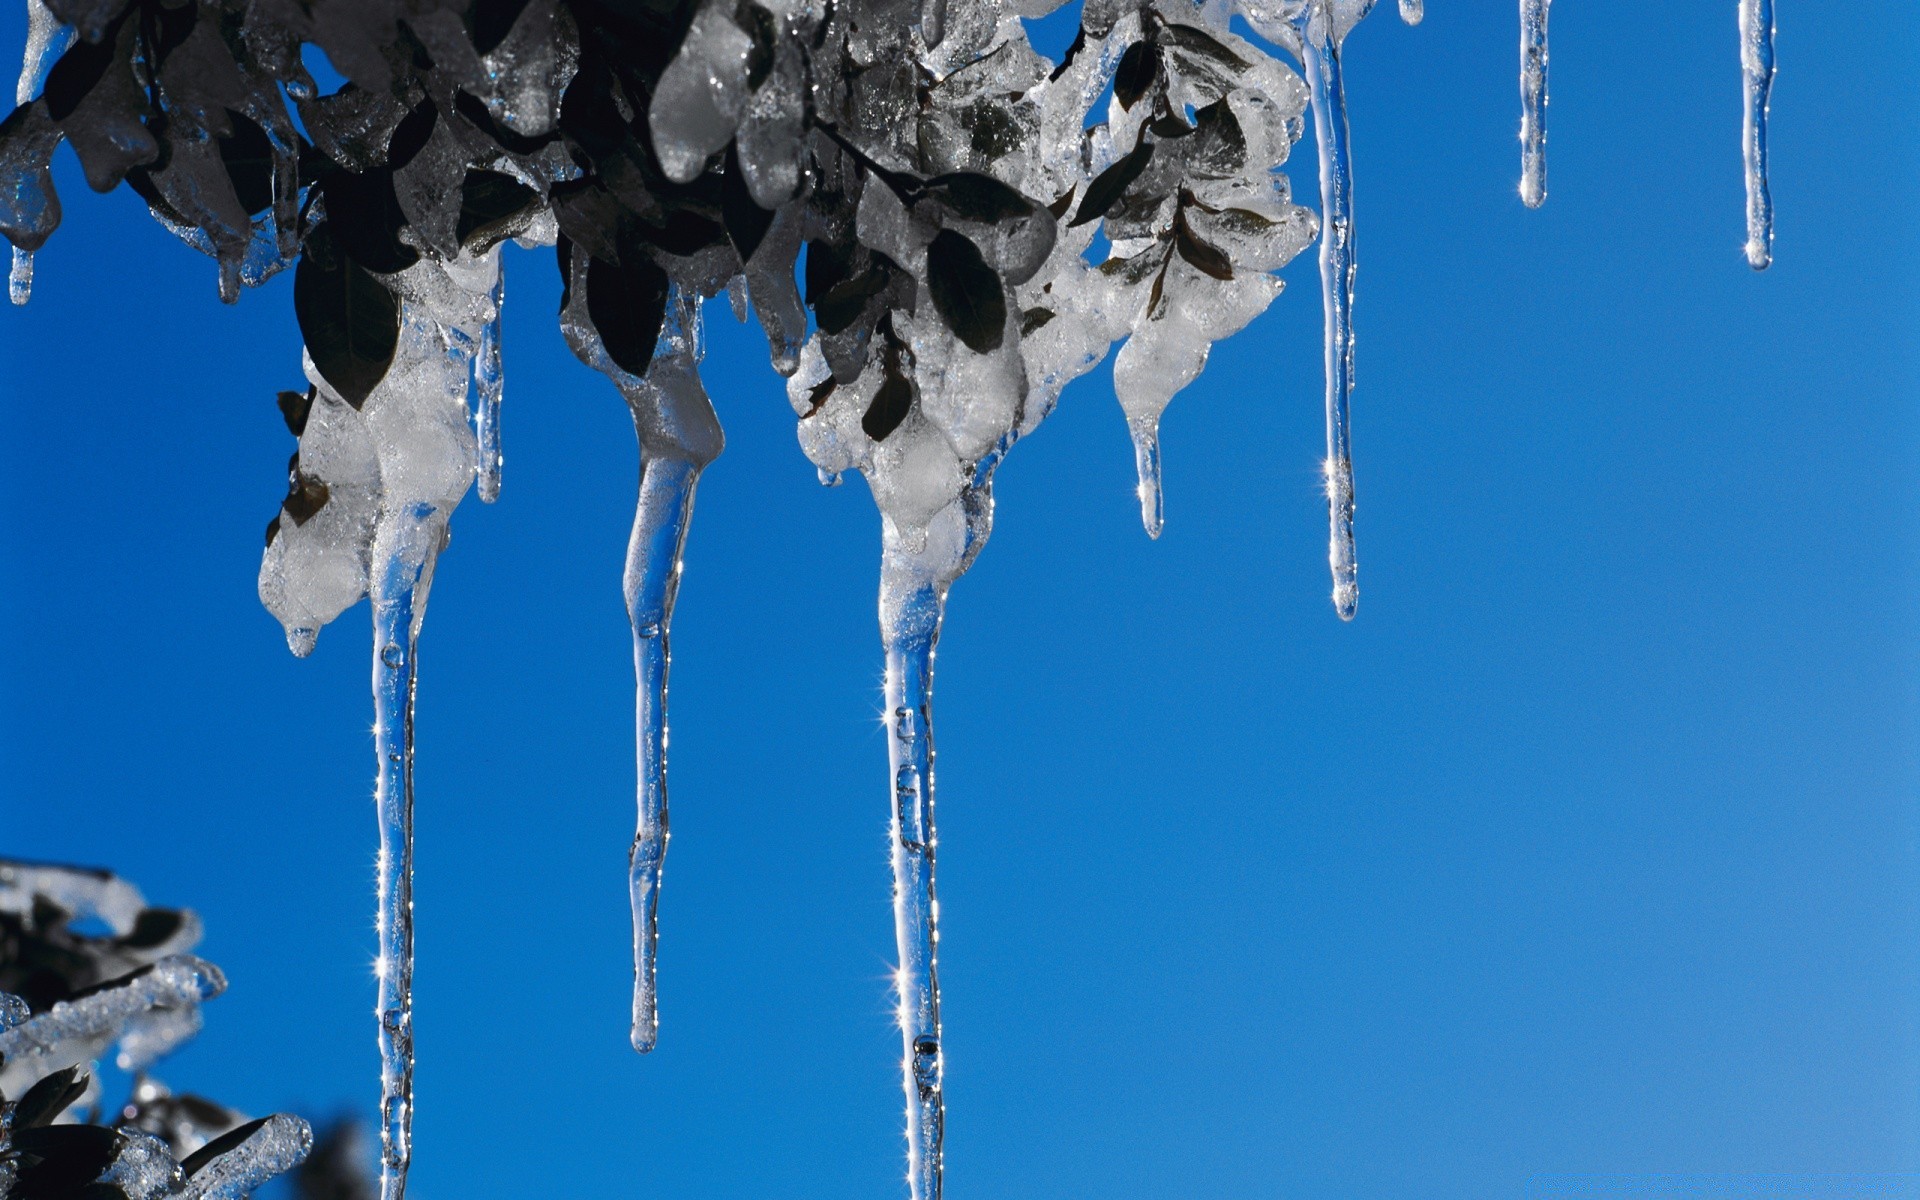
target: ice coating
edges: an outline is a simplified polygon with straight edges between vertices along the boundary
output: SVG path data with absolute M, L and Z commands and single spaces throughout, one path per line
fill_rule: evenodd
M 311 1131 L 304 1119 L 278 1113 L 259 1122 L 239 1144 L 216 1155 L 192 1172 L 180 1194 L 181 1200 L 244 1200 L 269 1180 L 300 1165 L 314 1144 Z
M 97 918 L 117 934 L 129 933 L 148 904 L 138 888 L 110 872 L 50 864 L 43 864 L 14 860 L 0 860 L 0 911 L 24 915 L 32 912 L 37 898 L 53 902 L 77 919 Z
M 99 1178 L 99 1182 L 114 1186 L 129 1200 L 158 1200 L 179 1195 L 186 1184 L 184 1172 L 166 1143 L 152 1134 L 138 1129 L 122 1129 L 119 1148 L 112 1161 Z
M 0 1094 L 18 1095 L 25 1086 L 57 1070 L 91 1061 L 117 1040 L 120 1044 L 118 1063 L 123 1070 L 141 1070 L 199 1030 L 199 1005 L 226 990 L 225 976 L 212 964 L 189 955 L 171 955 L 116 982 L 55 1005 L 48 1011 L 0 1033 Z
M 1767 120 L 1775 71 L 1773 0 L 1740 0 L 1739 15 L 1743 84 L 1743 155 L 1745 171 L 1747 237 L 1744 250 L 1749 264 L 1754 270 L 1764 270 L 1770 265 L 1773 230 L 1773 215 L 1768 176 Z
M 1548 85 L 1548 23 L 1551 0 L 1520 0 L 1520 89 L 1522 100 L 1522 117 L 1520 135 L 1522 150 L 1521 198 L 1528 207 L 1537 208 L 1544 203 L 1546 196 L 1546 156 Z
M 577 293 L 563 318 L 563 328 L 576 354 L 615 383 L 631 409 L 640 450 L 640 482 L 622 584 L 632 629 L 636 687 L 637 825 L 629 856 L 629 891 L 633 922 L 634 976 L 630 1040 L 636 1052 L 652 1051 L 658 1034 L 657 986 L 658 902 L 668 835 L 667 778 L 667 689 L 670 660 L 670 628 L 699 473 L 721 453 L 725 439 L 697 372 L 704 347 L 698 294 L 677 286 L 669 294 L 665 326 L 646 377 L 635 377 L 613 363 L 585 311 L 585 300 Z M 580 254 L 578 271 L 586 271 L 585 253 Z

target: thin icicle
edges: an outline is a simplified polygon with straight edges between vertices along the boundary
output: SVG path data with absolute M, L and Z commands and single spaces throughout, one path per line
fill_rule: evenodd
M 1333 580 L 1332 600 L 1342 620 L 1351 620 L 1357 611 L 1358 590 L 1353 528 L 1354 502 L 1350 439 L 1350 397 L 1353 386 L 1353 308 L 1356 267 L 1353 230 L 1350 136 L 1341 71 L 1339 39 L 1330 17 L 1306 22 L 1303 29 L 1303 64 L 1309 88 L 1319 154 L 1320 187 L 1323 216 L 1319 257 L 1325 320 L 1325 402 L 1327 453 L 1324 467 L 1330 519 L 1329 561 Z
M 629 891 L 633 924 L 634 976 L 630 1040 L 635 1051 L 646 1054 L 656 1046 L 658 1030 L 657 976 L 658 900 L 668 836 L 667 779 L 667 689 L 670 660 L 670 625 L 681 572 L 681 562 L 699 474 L 723 449 L 725 439 L 697 371 L 705 349 L 699 297 L 677 285 L 670 290 L 664 327 L 645 378 L 636 377 L 614 364 L 585 310 L 584 289 L 576 288 L 562 316 L 562 329 L 577 357 L 612 380 L 630 405 L 640 448 L 641 477 L 622 585 L 633 631 L 636 680 L 637 823 L 629 859 Z M 587 270 L 585 252 L 575 248 L 575 272 Z
M 372 679 L 376 711 L 375 740 L 378 769 L 376 799 L 380 843 L 377 865 L 378 992 L 376 1010 L 381 1061 L 382 1200 L 402 1200 L 409 1163 L 413 1097 L 412 978 L 414 963 L 412 881 L 413 829 L 413 730 L 417 643 L 433 566 L 445 532 L 445 518 L 429 504 L 411 504 L 384 516 L 374 544 L 370 576 L 374 631 Z
M 1548 19 L 1551 0 L 1520 0 L 1520 87 L 1523 109 L 1520 137 L 1522 148 L 1522 173 L 1520 192 L 1523 203 L 1532 208 L 1540 208 L 1546 197 L 1546 155 L 1548 88 Z
M 1157 422 L 1129 421 L 1128 426 L 1134 450 L 1138 481 L 1137 490 L 1143 525 L 1149 537 L 1156 539 L 1161 535 L 1164 524 L 1164 503 L 1162 481 L 1162 465 Z
M 34 270 L 34 253 L 13 246 L 8 290 L 11 303 L 17 306 L 25 305 L 30 301 Z
M 1399 12 L 1404 23 L 1410 26 L 1420 25 L 1424 17 L 1423 0 L 1399 0 Z
M 504 378 L 501 360 L 501 326 L 504 298 L 504 270 L 491 292 L 492 318 L 482 327 L 473 372 L 476 396 L 477 494 L 484 503 L 494 503 L 500 492 L 503 459 L 501 448 L 500 410 L 504 387 Z
M 897 1019 L 903 1038 L 903 1078 L 907 1109 L 908 1171 L 912 1200 L 938 1200 L 941 1194 L 944 1115 L 943 1074 L 937 969 L 938 936 L 934 868 L 936 846 L 931 708 L 934 654 L 944 610 L 944 589 L 922 576 L 903 587 L 899 581 L 913 573 L 901 549 L 889 537 L 883 565 L 882 630 L 886 656 L 886 698 L 893 791 L 890 832 L 897 953 Z
M 1773 0 L 1740 0 L 1739 16 L 1744 90 L 1743 148 L 1745 167 L 1747 238 L 1744 250 L 1751 268 L 1764 271 L 1771 263 L 1773 214 L 1768 177 L 1767 125 L 1771 90 L 1775 73 Z
M 624 587 L 633 633 L 636 682 L 637 829 L 630 853 L 629 886 L 633 925 L 635 979 L 630 1037 L 634 1050 L 645 1054 L 656 1046 L 658 1031 L 657 977 L 658 899 L 669 833 L 667 799 L 667 691 L 670 662 L 670 623 L 680 575 L 680 565 L 701 465 L 682 457 L 643 453 L 638 499 L 625 568 Z

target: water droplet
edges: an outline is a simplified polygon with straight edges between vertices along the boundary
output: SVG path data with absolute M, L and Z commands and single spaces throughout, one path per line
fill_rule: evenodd
M 905 707 L 896 708 L 894 716 L 895 734 L 900 741 L 911 743 L 917 736 L 915 717 L 912 710 Z
M 405 663 L 404 650 L 396 643 L 390 642 L 383 647 L 381 654 L 382 661 L 388 668 L 396 670 L 401 669 Z
M 649 622 L 635 627 L 635 635 L 641 638 L 650 639 L 660 636 L 662 631 L 660 624 Z
M 295 656 L 303 658 L 311 654 L 317 642 L 318 629 L 303 627 L 291 627 L 286 630 L 286 637 L 289 648 Z
M 822 468 L 817 468 L 817 473 L 820 484 L 826 487 L 838 487 L 842 482 L 842 474 L 838 472 L 830 472 Z

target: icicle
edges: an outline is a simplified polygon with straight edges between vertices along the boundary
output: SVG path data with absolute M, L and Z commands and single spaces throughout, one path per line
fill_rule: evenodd
M 891 536 L 884 554 L 881 617 L 886 659 L 886 698 L 893 791 L 890 831 L 897 954 L 897 1018 L 904 1046 L 903 1075 L 907 1109 L 908 1171 L 912 1200 L 938 1200 L 941 1193 L 944 1102 L 937 960 L 938 939 L 934 868 L 936 846 L 931 708 L 934 654 L 944 610 L 945 589 L 916 572 Z
M 34 266 L 34 253 L 15 246 L 12 250 L 12 259 L 9 277 L 9 297 L 12 304 L 19 306 L 27 304 L 30 300 Z
M 412 977 L 414 960 L 412 886 L 413 820 L 413 728 L 417 645 L 434 563 L 446 530 L 445 518 L 431 504 L 415 503 L 383 515 L 373 548 L 373 566 L 370 573 L 374 631 L 372 679 L 376 710 L 375 741 L 378 768 L 376 798 L 380 844 L 377 862 L 378 994 L 376 1005 L 381 1059 L 382 1200 L 402 1200 L 409 1163 L 413 1092 Z
M 1768 177 L 1767 124 L 1771 89 L 1775 73 L 1773 0 L 1741 0 L 1739 11 L 1744 93 L 1743 148 L 1745 165 L 1747 238 L 1745 252 L 1751 268 L 1762 271 L 1770 265 L 1773 217 Z
M 1330 11 L 1323 20 L 1306 21 L 1303 31 L 1303 64 L 1310 90 L 1319 157 L 1320 186 L 1323 215 L 1320 256 L 1325 322 L 1325 396 L 1327 452 L 1324 468 L 1330 518 L 1329 560 L 1333 579 L 1333 601 L 1340 619 L 1351 621 L 1358 607 L 1357 570 L 1353 534 L 1354 499 L 1350 448 L 1349 405 L 1353 382 L 1352 312 L 1356 266 L 1354 252 L 1349 129 L 1340 64 L 1340 47 Z
M 1129 420 L 1128 426 L 1134 449 L 1138 479 L 1137 494 L 1140 503 L 1143 525 L 1149 537 L 1156 539 L 1161 535 L 1164 523 L 1164 505 L 1162 483 L 1162 467 L 1157 422 Z
M 624 587 L 633 633 L 636 682 L 636 726 L 638 775 L 636 835 L 630 851 L 630 896 L 633 923 L 635 978 L 630 1036 L 633 1049 L 644 1054 L 656 1046 L 658 1027 L 656 979 L 659 891 L 668 836 L 667 783 L 667 689 L 670 660 L 669 629 L 700 464 L 679 456 L 646 454 L 643 450 L 638 500 L 625 569 Z
M 1546 197 L 1546 123 L 1548 99 L 1548 18 L 1551 0 L 1520 0 L 1520 86 L 1523 108 L 1520 138 L 1522 146 L 1522 175 L 1520 193 L 1523 203 L 1532 208 L 1540 208 Z
M 1422 22 L 1424 14 L 1423 7 L 1423 0 L 1399 0 L 1399 12 L 1404 23 L 1410 26 L 1417 26 Z
M 73 27 L 62 22 L 51 11 L 43 0 L 26 0 L 28 27 L 21 71 L 16 86 L 16 105 L 24 105 L 39 94 L 53 65 L 76 40 L 77 34 Z
M 493 503 L 499 496 L 503 458 L 501 450 L 500 413 L 504 382 L 501 360 L 501 326 L 504 297 L 504 274 L 503 270 L 491 292 L 492 318 L 482 327 L 473 370 L 473 376 L 477 402 L 475 423 L 478 455 L 477 494 L 484 503 Z

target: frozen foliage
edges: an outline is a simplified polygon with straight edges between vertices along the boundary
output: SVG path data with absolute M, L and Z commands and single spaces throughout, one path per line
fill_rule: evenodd
M 144 1070 L 199 1029 L 199 1005 L 224 990 L 226 980 L 211 963 L 174 950 L 196 941 L 200 924 L 189 912 L 148 908 L 134 887 L 105 872 L 0 860 L 0 1001 L 0 1196 L 10 1200 L 61 1200 L 78 1195 L 100 1200 L 166 1200 L 201 1197 L 242 1200 L 267 1181 L 300 1163 L 312 1139 L 304 1121 L 283 1114 L 248 1122 L 240 1113 L 196 1096 L 174 1094 Z M 118 1041 L 117 1065 L 136 1074 L 131 1094 L 110 1124 L 100 1121 L 99 1084 L 91 1077 L 92 1061 Z M 69 927 L 75 921 L 97 921 L 109 929 L 106 935 L 79 934 Z
M 1114 390 L 1135 450 L 1138 504 L 1150 537 L 1165 523 L 1160 420 L 1221 340 L 1247 327 L 1281 292 L 1277 271 L 1317 239 L 1324 313 L 1326 485 L 1333 606 L 1347 620 L 1358 607 L 1350 405 L 1354 383 L 1355 205 L 1342 46 L 1376 0 L 1082 0 L 1077 38 L 1057 63 L 1035 52 L 1023 25 L 1058 0 L 33 0 L 16 110 L 0 124 L 0 231 L 13 246 L 12 298 L 27 299 L 34 254 L 61 221 L 47 162 L 64 140 L 98 191 L 126 183 L 168 230 L 215 259 L 223 299 L 291 267 L 307 385 L 278 398 L 298 445 L 262 561 L 258 589 L 298 655 L 362 596 L 371 599 L 375 709 L 383 1200 L 404 1195 L 412 1113 L 412 730 L 418 642 L 438 554 L 469 483 L 489 502 L 501 487 L 501 243 L 552 247 L 563 282 L 562 336 L 628 403 L 639 444 L 638 495 L 624 578 L 636 671 L 637 823 L 628 866 L 634 937 L 633 1047 L 656 1045 L 659 900 L 668 837 L 666 708 L 671 623 L 697 483 L 725 442 L 700 376 L 702 304 L 724 292 L 738 317 L 757 316 L 795 416 L 800 447 L 829 485 L 858 470 L 881 515 L 880 625 L 887 666 L 897 982 L 913 1195 L 939 1195 L 944 1111 L 935 925 L 932 667 L 947 595 L 991 534 L 996 467 L 1054 409 L 1065 386 L 1114 353 Z M 0 1007 L 0 1038 L 51 1061 L 115 1039 L 138 1062 L 190 1032 L 218 972 L 182 956 L 193 929 L 143 927 L 145 904 L 102 881 L 65 876 L 37 881 L 112 928 L 125 977 L 100 991 L 56 996 L 25 1019 Z M 1741 0 L 1751 262 L 1764 267 L 1771 238 L 1763 126 L 1773 67 L 1770 0 Z M 183 1175 L 180 1191 L 233 1196 L 305 1148 L 305 1129 L 269 1121 Z M 1524 202 L 1545 198 L 1546 0 L 1521 0 Z M 1312 114 L 1320 213 L 1296 204 L 1281 173 Z M 186 1126 L 155 1092 L 138 1128 L 179 1141 Z M 324 95 L 301 63 L 316 46 L 348 81 Z M 129 1181 L 161 1161 L 130 1136 L 122 1151 Z M 1404 21 L 1421 21 L 1422 0 L 1398 0 Z

